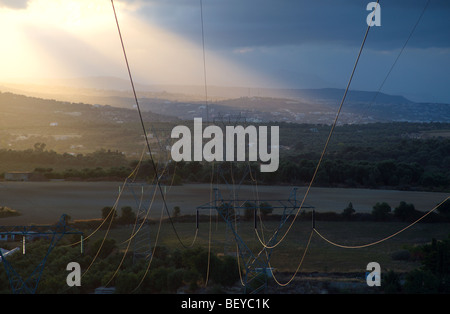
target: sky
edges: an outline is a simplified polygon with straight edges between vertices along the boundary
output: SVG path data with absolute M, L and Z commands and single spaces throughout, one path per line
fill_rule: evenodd
M 120 0 L 114 0 L 129 61 L 134 80 L 142 84 L 220 85 L 225 86 L 291 88 L 345 88 L 347 84 L 367 27 L 367 0 Z M 128 78 L 110 0 L 0 0 L 0 37 L 2 41 L 0 52 L 0 81 L 15 81 L 25 78 L 70 78 L 90 76 L 108 76 Z M 381 87 L 381 92 L 404 96 L 414 101 L 450 103 L 450 0 L 380 0 L 380 25 L 371 27 L 350 89 L 376 91 Z M 426 5 L 426 9 L 413 34 L 409 37 Z M 407 40 L 407 44 L 399 57 L 399 53 Z

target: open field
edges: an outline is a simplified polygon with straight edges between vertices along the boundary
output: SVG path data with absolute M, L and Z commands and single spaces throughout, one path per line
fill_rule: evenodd
M 62 181 L 38 182 L 5 182 L 0 182 L 0 206 L 6 206 L 21 212 L 21 216 L 0 219 L 2 225 L 44 224 L 56 222 L 62 214 L 69 214 L 73 220 L 101 218 L 101 208 L 108 206 L 113 206 L 118 198 L 122 182 L 84 182 Z M 304 204 L 312 205 L 320 212 L 334 211 L 340 213 L 351 201 L 357 213 L 370 212 L 373 205 L 379 202 L 388 202 L 393 209 L 402 201 L 414 204 L 416 209 L 420 211 L 428 211 L 447 197 L 448 193 L 421 192 L 411 191 L 324 188 L 312 188 Z M 196 207 L 212 201 L 212 187 L 208 184 L 187 184 L 182 186 L 173 186 L 165 189 L 168 208 L 171 213 L 174 206 L 179 206 L 181 210 L 180 215 L 195 214 Z M 136 210 L 142 198 L 142 206 L 149 207 L 153 196 L 155 195 L 150 214 L 150 218 L 160 218 L 162 203 L 159 191 L 155 191 L 154 186 L 142 186 L 138 184 L 133 187 L 127 186 L 123 189 L 117 204 L 119 213 L 122 206 L 130 206 Z M 257 199 L 262 200 L 288 199 L 293 187 L 287 186 L 236 186 L 234 192 L 230 186 L 218 185 L 224 199 L 230 199 L 233 192 L 236 198 L 243 200 Z M 307 188 L 299 186 L 296 199 L 301 200 Z M 209 214 L 208 210 L 201 214 Z
M 439 239 L 447 238 L 450 233 L 450 224 L 440 223 L 419 223 L 387 240 L 372 246 L 356 249 L 339 248 L 328 243 L 312 230 L 310 220 L 299 216 L 288 232 L 289 223 L 284 225 L 277 238 L 284 240 L 271 251 L 270 265 L 274 270 L 274 276 L 281 283 L 286 283 L 296 274 L 292 283 L 285 287 L 279 287 L 273 279 L 269 281 L 269 293 L 319 293 L 341 289 L 363 293 L 373 293 L 365 283 L 364 276 L 368 262 L 379 262 L 382 274 L 392 270 L 398 273 L 406 273 L 420 267 L 420 262 L 414 259 L 392 258 L 407 249 L 428 243 L 434 238 Z M 65 212 L 75 220 L 100 218 L 102 206 L 113 206 L 119 191 L 120 182 L 77 182 L 54 181 L 50 182 L 0 182 L 0 198 L 9 208 L 14 203 L 23 216 L 0 219 L 0 223 L 5 225 L 54 222 Z M 419 210 L 428 210 L 449 195 L 445 193 L 427 193 L 375 190 L 313 188 L 306 202 L 315 206 L 318 211 L 341 211 L 351 200 L 358 212 L 368 212 L 377 201 L 387 201 L 394 207 L 402 200 L 414 203 Z M 215 254 L 236 254 L 236 243 L 232 233 L 217 214 L 204 210 L 198 231 L 194 222 L 175 222 L 174 226 L 184 246 L 208 248 Z M 345 221 L 335 222 L 317 220 L 315 229 L 329 240 L 339 244 L 350 246 L 365 245 L 385 238 L 405 228 L 408 224 L 399 222 Z M 210 185 L 205 184 L 193 184 L 184 186 L 174 186 L 166 191 L 170 211 L 176 205 L 181 206 L 181 214 L 194 214 L 196 206 L 209 202 Z M 183 249 L 176 236 L 171 224 L 166 221 L 159 226 L 159 217 L 166 217 L 158 196 L 150 212 L 154 222 L 141 229 L 140 236 L 149 234 L 151 248 L 158 244 L 172 249 Z M 253 221 L 242 221 L 236 226 L 239 236 L 256 256 L 263 248 L 261 241 L 267 241 L 278 226 L 278 221 L 261 218 L 255 231 Z M 112 227 L 109 231 L 99 230 L 92 234 L 92 230 L 83 230 L 88 241 L 87 245 L 105 237 L 114 239 L 120 253 L 124 251 L 133 232 L 133 225 Z M 292 187 L 272 186 L 259 186 L 258 190 L 260 199 L 288 198 Z M 130 189 L 123 189 L 118 208 L 126 205 L 135 206 L 140 196 L 140 186 L 135 186 L 135 196 Z M 254 198 L 254 187 L 244 186 L 238 191 L 241 199 Z M 311 235 L 311 240 L 304 260 L 296 275 L 297 269 Z M 302 199 L 305 187 L 300 187 L 297 197 Z M 227 186 L 219 186 L 225 199 Z M 133 240 L 130 250 L 137 249 Z M 151 195 L 155 189 L 146 192 Z
M 433 223 L 419 223 L 391 238 L 378 244 L 360 249 L 349 249 L 336 247 L 325 241 L 314 232 L 303 263 L 300 269 L 300 273 L 365 273 L 365 269 L 368 263 L 375 261 L 381 265 L 382 271 L 391 270 L 402 273 L 410 271 L 420 266 L 419 261 L 393 259 L 392 255 L 408 248 L 429 243 L 432 238 L 441 239 L 447 238 L 450 233 L 449 224 Z M 408 223 L 390 222 L 332 222 L 318 221 L 315 228 L 328 239 L 336 243 L 352 246 L 363 245 L 386 238 L 405 227 Z M 225 225 L 222 220 L 214 215 L 211 220 L 211 224 L 207 222 L 200 223 L 197 235 L 195 223 L 175 223 L 174 226 L 184 245 L 188 246 L 192 244 L 206 248 L 210 247 L 212 252 L 229 254 L 236 252 L 236 245 L 233 236 L 230 231 L 226 231 Z M 280 274 L 293 274 L 298 266 L 311 233 L 311 221 L 297 220 L 280 244 L 272 250 L 271 265 Z M 258 236 L 252 222 L 240 222 L 237 227 L 239 235 L 255 255 L 264 248 L 258 238 L 264 238 L 266 242 L 277 226 L 278 222 L 268 221 L 258 225 Z M 162 223 L 160 230 L 157 224 L 151 225 L 150 229 L 151 239 L 151 245 L 161 245 L 173 249 L 182 247 L 169 223 Z M 120 248 L 124 249 L 132 232 L 132 227 L 112 228 L 108 234 L 108 239 L 115 239 Z M 98 231 L 91 240 L 103 238 L 105 231 Z M 279 233 L 278 240 L 287 232 L 287 223 Z M 264 233 L 260 230 L 263 224 Z

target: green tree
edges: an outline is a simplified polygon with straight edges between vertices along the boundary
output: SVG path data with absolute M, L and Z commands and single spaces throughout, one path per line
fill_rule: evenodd
M 158 293 L 163 292 L 167 292 L 168 290 L 168 278 L 169 274 L 173 271 L 173 269 L 164 267 L 159 267 L 153 270 L 150 271 L 148 283 L 149 283 L 150 292 Z
M 179 216 L 181 211 L 179 206 L 174 206 L 173 210 L 173 214 L 172 214 L 174 218 L 178 217 Z
M 351 219 L 355 212 L 355 208 L 354 210 L 352 202 L 350 202 L 347 207 L 343 210 L 342 215 L 345 219 Z
M 222 275 L 215 279 L 216 282 L 224 286 L 232 286 L 240 278 L 239 271 L 239 266 L 235 258 L 231 256 L 224 256 L 224 257 L 219 266 Z
M 244 205 L 244 219 L 247 220 L 252 220 L 254 217 L 256 208 L 257 208 L 256 204 L 255 204 L 251 202 L 245 202 Z
M 385 293 L 391 294 L 395 293 L 399 293 L 401 290 L 400 276 L 392 270 L 390 270 L 385 274 L 383 274 L 382 284 L 382 288 Z
M 393 214 L 394 212 L 394 216 L 402 220 L 403 221 L 410 220 L 408 219 L 412 218 L 416 211 L 414 205 L 412 204 L 407 204 L 406 202 L 402 201 L 401 201 L 398 207 L 395 208 Z
M 115 240 L 111 239 L 105 239 L 103 242 L 103 239 L 98 239 L 98 240 L 91 244 L 88 250 L 88 255 L 93 256 L 97 255 L 98 252 L 98 258 L 105 258 L 109 256 L 116 247 L 115 242 Z
M 405 291 L 409 293 L 450 293 L 450 237 L 441 241 L 434 239 L 433 238 L 431 244 L 424 245 L 419 249 L 422 256 L 422 267 L 411 272 L 406 278 L 405 287 Z
M 438 292 L 439 280 L 432 272 L 428 270 L 416 269 L 407 274 L 405 283 L 404 287 L 406 293 L 415 294 L 433 294 Z
M 119 272 L 116 278 L 115 279 L 114 283 L 116 290 L 116 292 L 121 294 L 125 293 L 129 293 L 135 289 L 138 285 L 140 280 L 139 281 L 138 275 L 130 272 Z M 111 276 L 108 276 L 108 281 Z
M 102 219 L 111 219 L 111 214 L 114 220 L 117 216 L 117 211 L 112 207 L 106 206 L 108 207 L 103 207 L 101 211 L 102 215 Z
M 167 276 L 167 287 L 170 293 L 171 292 L 176 292 L 178 288 L 180 288 L 183 284 L 184 270 L 182 269 L 178 269 L 171 271 Z
M 382 221 L 383 221 L 387 220 L 391 211 L 391 209 L 390 205 L 385 202 L 377 202 L 376 205 L 373 206 L 372 215 L 373 216 L 375 220 Z
M 130 206 L 126 206 L 121 208 L 121 212 L 120 221 L 122 224 L 131 224 L 135 222 L 136 220 L 136 214 L 135 214 Z

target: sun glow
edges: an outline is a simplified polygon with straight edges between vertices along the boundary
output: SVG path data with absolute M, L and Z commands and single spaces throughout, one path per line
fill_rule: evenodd
M 0 7 L 0 35 L 4 48 L 0 52 L 0 80 L 4 82 L 9 80 L 41 78 L 64 78 L 90 76 L 113 76 L 127 78 L 126 70 L 110 1 L 74 0 L 29 0 L 26 9 L 13 9 Z M 165 30 L 155 26 L 137 14 L 139 10 L 139 2 L 131 4 L 117 0 L 115 4 L 131 67 L 135 78 L 144 84 L 177 84 L 200 85 L 204 84 L 203 59 L 200 32 L 198 42 L 191 42 Z M 206 64 L 208 69 L 208 80 L 209 84 L 242 85 L 257 85 L 260 76 L 207 50 Z

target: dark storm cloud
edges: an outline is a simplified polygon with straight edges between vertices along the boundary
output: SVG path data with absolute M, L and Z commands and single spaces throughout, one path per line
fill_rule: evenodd
M 206 48 L 240 65 L 261 71 L 281 85 L 296 88 L 344 87 L 367 27 L 366 18 L 370 12 L 366 8 L 370 0 L 117 0 L 141 5 L 136 12 L 148 22 L 173 33 L 197 45 L 202 45 L 201 30 L 200 1 L 203 5 L 204 28 Z M 406 49 L 383 87 L 383 91 L 413 97 L 421 101 L 428 99 L 450 103 L 450 95 L 444 82 L 448 82 L 450 43 L 450 0 L 380 0 L 381 12 L 381 27 L 371 27 L 352 87 L 364 90 L 376 90 L 405 44 Z M 425 6 L 425 11 L 418 26 L 414 29 Z
M 314 1 L 290 0 L 203 0 L 204 26 L 208 44 L 214 48 L 293 45 L 316 43 L 338 43 L 344 45 L 359 45 L 366 27 L 366 18 L 369 13 L 366 9 L 369 0 L 320 0 Z M 391 49 L 401 47 L 422 12 L 427 0 L 392 0 L 388 1 L 380 1 L 382 27 L 378 27 L 370 36 L 374 45 L 380 45 L 380 49 Z M 166 1 L 146 0 L 143 12 L 147 20 L 178 34 L 196 41 L 200 35 L 201 24 L 200 17 L 200 0 L 172 0 Z M 448 33 L 450 22 L 448 15 L 450 11 L 450 0 L 431 0 L 410 44 L 412 46 L 423 48 L 428 47 L 450 47 L 450 37 Z

